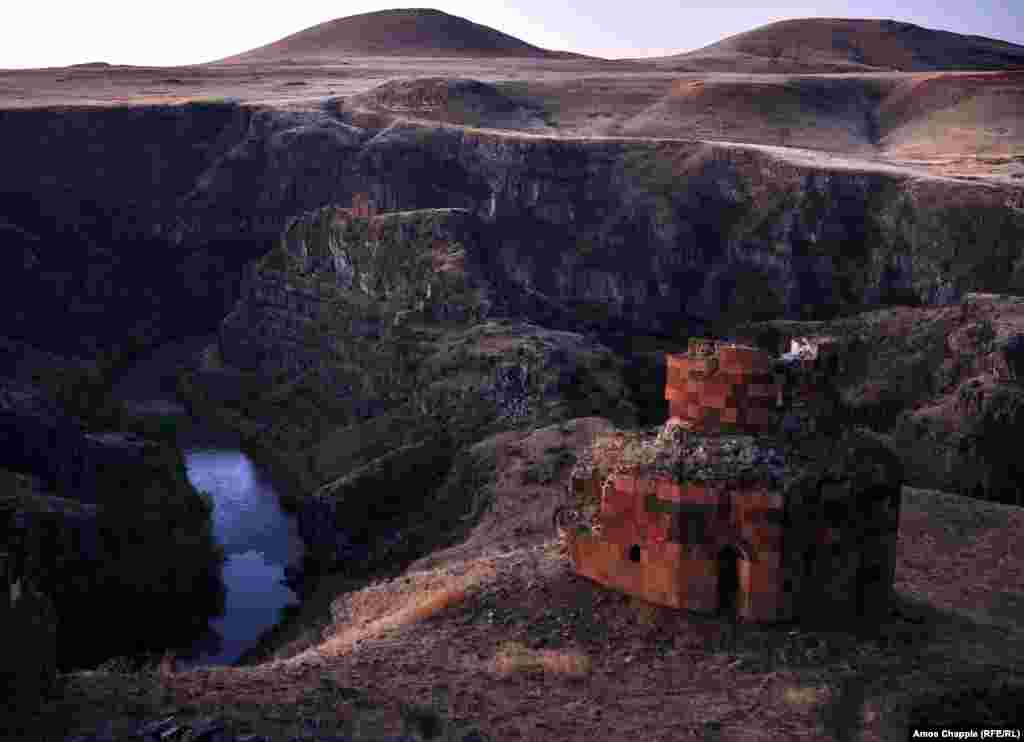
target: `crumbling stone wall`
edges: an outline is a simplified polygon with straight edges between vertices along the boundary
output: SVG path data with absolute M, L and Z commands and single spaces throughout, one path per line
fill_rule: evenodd
M 894 579 L 899 504 L 903 473 L 898 457 L 873 434 L 863 429 L 840 431 L 812 424 L 834 399 L 827 391 L 829 370 L 837 363 L 834 347 L 825 339 L 800 339 L 775 364 L 768 354 L 743 345 L 692 341 L 690 353 L 674 358 L 665 394 L 682 387 L 690 397 L 659 433 L 621 433 L 598 440 L 574 471 L 570 486 L 577 503 L 576 525 L 567 531 L 569 553 L 576 572 L 597 582 L 662 605 L 706 612 L 727 611 L 747 621 L 775 621 L 793 618 L 870 618 L 887 609 Z M 783 424 L 796 419 L 798 431 L 782 431 Z M 749 410 L 767 410 L 766 417 L 749 416 Z M 706 382 L 720 373 L 724 377 L 715 385 Z M 783 383 L 762 384 L 766 375 Z M 731 428 L 722 433 L 724 417 Z
M 722 344 L 706 340 L 691 340 L 688 354 L 667 355 L 667 379 L 665 395 L 669 402 L 670 415 L 706 431 L 759 432 L 767 429 L 775 422 L 774 411 L 780 391 L 772 374 L 768 355 L 754 348 L 733 344 Z

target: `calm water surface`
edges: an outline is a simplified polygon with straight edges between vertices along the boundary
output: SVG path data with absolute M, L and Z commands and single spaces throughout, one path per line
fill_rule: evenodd
M 294 519 L 283 512 L 278 503 L 278 489 L 267 473 L 259 468 L 241 449 L 236 435 L 213 430 L 190 417 L 175 396 L 175 375 L 179 365 L 194 365 L 201 350 L 217 340 L 215 335 L 182 339 L 165 345 L 142 358 L 120 377 L 113 390 L 116 397 L 137 413 L 173 417 L 178 424 L 178 442 L 186 461 L 188 476 L 194 487 L 210 494 L 214 502 L 213 523 L 215 537 L 225 548 L 223 579 L 226 589 L 225 616 L 212 622 L 209 633 L 192 647 L 192 656 L 179 657 L 183 665 L 231 664 L 256 643 L 257 637 L 280 621 L 282 607 L 299 601 L 295 593 L 282 583 L 286 565 L 300 562 L 302 546 Z
M 226 589 L 225 616 L 210 623 L 213 633 L 193 648 L 197 655 L 183 660 L 188 665 L 231 664 L 253 645 L 261 634 L 280 620 L 282 607 L 298 602 L 297 595 L 283 583 L 285 566 L 299 561 L 303 551 L 294 520 L 283 512 L 279 504 L 276 486 L 266 472 L 262 470 L 243 452 L 228 443 L 194 439 L 197 431 L 192 431 L 194 440 L 182 443 L 189 478 L 195 488 L 210 493 L 214 502 L 213 523 L 215 536 L 225 550 L 223 577 Z

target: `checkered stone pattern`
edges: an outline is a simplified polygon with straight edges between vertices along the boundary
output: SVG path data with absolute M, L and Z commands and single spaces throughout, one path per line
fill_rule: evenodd
M 692 341 L 686 354 L 668 354 L 665 396 L 669 403 L 670 416 L 678 417 L 694 429 L 705 432 L 762 433 L 776 425 L 780 387 L 772 371 L 770 355 L 753 347 L 731 344 L 718 344 L 705 340 Z
M 601 539 L 577 538 L 569 548 L 577 572 L 598 582 L 644 598 L 650 602 L 694 611 L 713 612 L 718 608 L 718 558 L 722 549 L 730 546 L 757 561 L 740 560 L 737 614 L 745 620 L 784 620 L 792 616 L 793 602 L 783 588 L 783 554 L 784 511 L 782 496 L 759 481 L 678 482 L 669 477 L 651 478 L 622 475 L 613 478 L 611 492 L 603 499 L 600 517 L 603 527 Z
M 728 457 L 717 456 L 694 467 L 692 462 L 668 468 L 607 460 L 595 468 L 581 469 L 570 486 L 578 501 L 594 501 L 599 485 L 601 494 L 595 529 L 572 532 L 567 545 L 575 572 L 594 581 L 657 604 L 711 613 L 732 604 L 739 619 L 758 622 L 787 620 L 797 616 L 864 620 L 884 614 L 894 585 L 902 470 L 898 457 L 870 431 L 835 429 L 811 438 L 829 444 L 821 462 L 800 439 L 784 443 L 774 437 L 772 466 L 785 474 L 776 476 L 765 463 L 739 469 Z M 704 437 L 704 445 L 731 440 L 721 435 L 723 418 L 743 433 L 755 435 L 770 426 L 756 412 L 771 413 L 786 389 L 781 410 L 811 419 L 825 415 L 834 403 L 835 348 L 825 338 L 806 341 L 807 357 L 785 358 L 785 369 L 755 348 L 706 340 L 693 340 L 686 354 L 669 356 L 666 392 L 671 412 L 689 431 L 680 438 L 668 437 L 663 445 L 696 445 L 688 436 Z M 730 575 L 730 553 L 735 555 L 735 583 Z M 735 600 L 725 600 L 731 586 L 735 587 Z
M 666 477 L 614 476 L 612 489 L 602 501 L 600 534 L 574 534 L 567 545 L 575 572 L 606 586 L 666 606 L 713 614 L 719 607 L 719 555 L 728 547 L 739 552 L 736 614 L 746 622 L 775 622 L 803 616 L 870 618 L 881 613 L 889 603 L 895 572 L 900 485 L 874 484 L 862 490 L 854 479 L 832 481 L 814 476 L 806 478 L 807 493 L 775 490 L 759 481 L 678 482 Z

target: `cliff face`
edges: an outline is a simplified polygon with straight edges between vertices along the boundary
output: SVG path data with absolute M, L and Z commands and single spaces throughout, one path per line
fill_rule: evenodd
M 1016 505 L 1022 504 L 1020 484 L 1024 475 L 1015 447 L 1008 444 L 1024 433 L 1024 388 L 1014 370 L 1015 352 L 1024 333 L 1024 302 L 1018 297 L 971 293 L 956 306 L 885 309 L 829 322 L 766 322 L 738 328 L 737 332 L 765 338 L 769 345 L 804 335 L 824 335 L 840 339 L 845 367 L 835 376 L 850 422 L 868 425 L 884 435 L 903 463 L 908 483 Z
M 60 667 L 89 666 L 113 654 L 131 653 L 168 639 L 172 644 L 197 631 L 222 607 L 223 590 L 219 575 L 222 553 L 212 536 L 211 504 L 188 484 L 182 454 L 164 442 L 130 432 L 88 429 L 97 421 L 76 418 L 45 388 L 21 379 L 0 378 L 0 564 L 0 587 L 24 577 L 52 602 L 62 626 L 56 640 Z M 145 597 L 148 621 L 139 624 L 137 610 L 140 597 Z
M 404 322 L 412 315 L 435 321 L 465 321 L 485 318 L 491 308 L 487 293 L 494 293 L 483 278 L 480 262 L 482 256 L 481 223 L 474 215 L 463 210 L 424 210 L 392 213 L 367 220 L 352 218 L 342 210 L 328 207 L 303 214 L 289 223 L 277 248 L 249 267 L 243 278 L 239 302 L 221 324 L 219 347 L 222 359 L 235 367 L 267 373 L 283 372 L 292 374 L 312 368 L 324 371 L 328 357 L 345 354 L 345 346 L 355 341 L 379 339 L 385 329 Z
M 45 481 L 50 488 L 65 497 L 86 503 L 96 503 L 99 496 L 95 457 L 90 456 L 90 442 L 80 424 L 63 413 L 58 406 L 32 387 L 0 379 L 0 467 L 16 471 L 31 472 Z
M 1022 289 L 1020 250 L 1024 233 L 1021 190 L 968 182 L 907 180 L 904 176 L 828 164 L 794 164 L 762 149 L 693 143 L 560 140 L 395 125 L 381 131 L 354 126 L 336 112 L 287 112 L 218 104 L 105 110 L 12 111 L 0 114 L 0 156 L 7 165 L 0 176 L 0 226 L 10 253 L 0 306 L 26 337 L 44 338 L 52 347 L 90 349 L 133 332 L 149 339 L 210 327 L 237 299 L 243 265 L 270 250 L 291 217 L 326 204 L 348 204 L 355 192 L 368 192 L 381 210 L 464 208 L 484 222 L 483 265 L 502 302 L 540 322 L 563 327 L 669 332 L 728 314 L 758 318 L 780 310 L 793 317 L 912 293 L 923 302 L 941 302 L 968 290 L 1004 291 Z

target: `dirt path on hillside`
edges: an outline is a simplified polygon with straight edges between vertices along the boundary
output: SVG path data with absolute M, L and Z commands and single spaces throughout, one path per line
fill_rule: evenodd
M 727 630 L 711 619 L 644 604 L 574 576 L 557 541 L 528 534 L 520 547 L 509 544 L 510 535 L 535 517 L 536 508 L 559 503 L 562 493 L 554 483 L 533 510 L 504 508 L 502 519 L 483 523 L 471 539 L 473 548 L 455 547 L 414 565 L 404 576 L 335 600 L 334 623 L 321 644 L 292 658 L 249 668 L 208 669 L 171 676 L 166 681 L 179 703 L 296 704 L 323 685 L 363 689 L 382 712 L 381 733 L 399 733 L 405 703 L 440 705 L 451 719 L 472 720 L 496 740 L 705 740 L 712 729 L 720 740 L 829 739 L 835 713 L 860 716 L 866 741 L 890 739 L 909 703 L 923 692 L 955 689 L 972 679 L 1009 673 L 1024 650 L 1024 546 L 1016 538 L 1024 524 L 1024 510 L 908 488 L 900 520 L 896 613 L 877 632 L 858 637 L 830 631 L 794 631 L 788 627 L 745 627 L 731 645 Z M 499 444 L 529 461 L 530 436 L 511 436 Z M 844 701 L 853 686 L 863 698 L 851 712 Z M 496 490 L 499 501 L 516 491 L 510 482 Z M 342 703 L 338 714 L 356 713 Z

